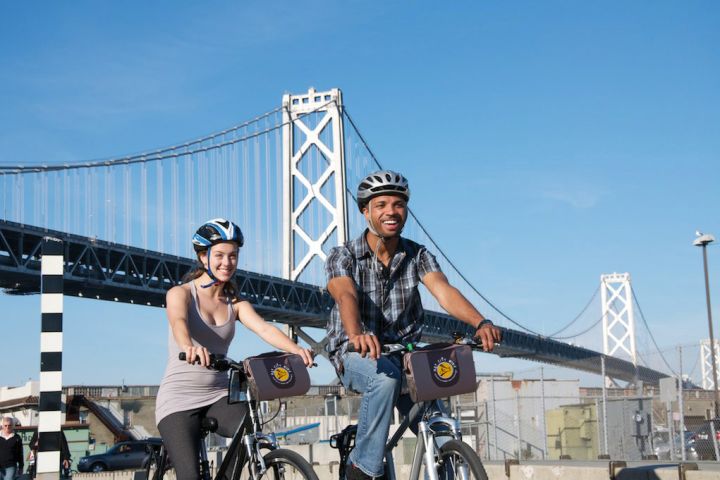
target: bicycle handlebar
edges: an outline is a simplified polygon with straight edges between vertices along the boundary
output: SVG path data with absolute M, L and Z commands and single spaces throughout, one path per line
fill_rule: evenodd
M 410 352 L 415 350 L 415 345 L 411 343 L 405 344 L 393 343 L 395 344 L 385 344 L 381 346 L 381 354 L 385 355 L 398 352 Z M 354 344 L 348 342 L 347 352 L 358 352 L 355 348 Z
M 218 371 L 237 370 L 244 373 L 244 367 L 242 363 L 239 363 L 221 354 L 214 354 L 210 353 L 210 363 L 207 367 Z M 185 352 L 180 352 L 177 358 L 181 361 L 186 361 L 187 357 Z M 199 358 L 197 355 L 194 363 L 199 362 Z
M 418 345 L 411 343 L 404 344 L 398 343 L 390 343 L 381 345 L 381 354 L 385 355 L 399 352 L 403 353 L 416 351 Z M 482 350 L 482 342 L 477 339 L 479 338 L 468 336 L 454 331 L 453 336 L 454 340 L 452 343 L 460 345 L 468 345 L 475 350 Z M 354 352 L 358 353 L 353 343 L 348 342 L 347 352 Z M 494 341 L 496 345 L 502 343 L 499 341 Z

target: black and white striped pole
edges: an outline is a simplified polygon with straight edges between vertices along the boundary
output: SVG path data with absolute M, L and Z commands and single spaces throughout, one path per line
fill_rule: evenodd
M 41 264 L 41 313 L 42 317 L 41 336 L 41 349 L 39 410 L 38 433 L 38 451 L 36 461 L 37 478 L 44 480 L 59 478 L 62 414 L 62 328 L 63 306 L 63 272 L 64 268 L 63 241 L 46 236 L 43 240 Z

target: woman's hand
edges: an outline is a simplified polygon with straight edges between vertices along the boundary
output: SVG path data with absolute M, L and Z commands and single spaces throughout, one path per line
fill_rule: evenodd
M 189 345 L 185 345 L 183 349 L 186 355 L 186 359 L 187 363 L 192 364 L 199 364 L 204 367 L 208 367 L 210 364 L 210 354 L 206 348 L 202 346 Z

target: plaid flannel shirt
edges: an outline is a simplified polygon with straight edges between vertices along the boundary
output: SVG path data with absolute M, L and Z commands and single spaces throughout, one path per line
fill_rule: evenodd
M 424 313 L 418 286 L 427 273 L 442 271 L 435 257 L 423 246 L 401 237 L 397 249 L 388 268 L 376 259 L 366 240 L 367 229 L 360 237 L 347 243 L 343 246 L 333 248 L 328 256 L 325 267 L 328 282 L 336 277 L 347 276 L 354 280 L 357 291 L 360 315 L 364 331 L 375 334 L 382 343 L 394 343 L 417 342 L 421 336 Z M 342 357 L 346 351 L 348 338 L 344 330 L 337 304 L 332 309 L 327 326 L 328 343 L 326 348 L 337 371 L 342 371 Z

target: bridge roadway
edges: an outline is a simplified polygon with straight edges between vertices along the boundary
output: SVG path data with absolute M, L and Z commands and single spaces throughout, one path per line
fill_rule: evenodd
M 20 295 L 40 293 L 40 261 L 43 237 L 48 236 L 63 239 L 65 248 L 64 289 L 67 295 L 159 307 L 164 307 L 166 290 L 181 282 L 182 277 L 196 264 L 194 260 L 56 231 L 0 220 L 0 286 L 6 293 Z M 237 275 L 238 284 L 242 295 L 249 300 L 263 317 L 300 327 L 324 327 L 334 301 L 324 289 L 311 285 L 241 270 Z M 511 329 L 503 329 L 503 342 L 493 352 L 502 357 L 515 357 L 601 374 L 602 353 Z M 605 356 L 606 375 L 617 380 L 657 385 L 666 374 L 610 356 Z M 423 341 L 448 341 L 453 332 L 468 332 L 468 326 L 443 313 L 426 311 Z

